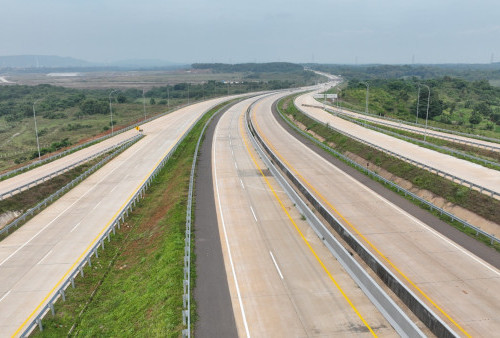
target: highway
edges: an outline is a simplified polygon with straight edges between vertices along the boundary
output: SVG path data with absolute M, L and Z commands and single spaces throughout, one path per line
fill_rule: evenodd
M 134 129 L 116 135 L 103 141 L 75 152 L 48 163 L 2 181 L 0 181 L 0 196 L 10 191 L 15 190 L 10 194 L 8 195 L 9 197 L 19 192 L 19 188 L 29 183 L 37 181 L 40 178 L 52 174 L 77 163 L 85 159 L 122 142 L 139 133 Z M 39 183 L 29 185 L 32 187 L 43 182 L 37 182 Z
M 500 289 L 500 271 L 433 230 L 428 226 L 386 200 L 310 150 L 281 127 L 272 115 L 271 106 L 276 97 L 269 97 L 256 106 L 252 115 L 255 126 L 266 142 L 313 193 L 341 222 L 350 231 L 377 257 L 456 332 L 462 336 L 495 336 L 500 329 L 500 294 L 495 291 Z M 318 111 L 313 112 L 318 116 L 322 116 Z M 298 100 L 298 105 L 304 101 Z
M 479 139 L 471 138 L 459 135 L 428 129 L 426 131 L 424 127 L 419 127 L 390 120 L 380 119 L 379 118 L 358 113 L 352 111 L 329 105 L 326 106 L 332 110 L 349 116 L 354 118 L 385 125 L 393 128 L 400 129 L 423 135 L 427 134 L 429 136 L 440 138 L 453 142 L 462 144 L 466 144 L 470 146 L 486 149 L 493 151 L 500 152 L 500 144 Z
M 0 337 L 18 335 L 52 294 L 54 290 L 81 259 L 135 192 L 156 165 L 204 111 L 229 98 L 219 98 L 184 108 L 155 120 L 143 126 L 145 137 L 70 191 L 0 243 Z
M 332 126 L 342 131 L 389 150 L 399 155 L 407 157 L 413 160 L 455 176 L 491 190 L 500 194 L 500 176 L 496 170 L 484 167 L 480 165 L 416 145 L 391 136 L 368 129 L 335 116 L 317 107 L 318 103 L 313 97 L 311 93 L 307 93 L 299 96 L 295 100 L 295 104 L 306 113 L 312 117 L 324 123 L 328 123 Z
M 233 106 L 220 118 L 215 130 L 212 151 L 212 170 L 216 208 L 225 266 L 238 333 L 240 337 L 283 336 L 370 336 L 374 334 L 382 336 L 398 336 L 390 325 L 349 276 L 322 243 L 263 164 L 251 145 L 243 124 L 243 115 L 254 99 L 249 99 Z M 265 102 L 271 102 L 278 96 L 274 95 Z

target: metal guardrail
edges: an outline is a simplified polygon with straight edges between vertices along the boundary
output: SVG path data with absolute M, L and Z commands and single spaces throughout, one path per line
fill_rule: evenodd
M 151 117 L 141 121 L 133 124 L 129 126 L 118 130 L 112 134 L 105 135 L 98 138 L 89 141 L 76 147 L 67 150 L 43 159 L 40 161 L 33 162 L 29 164 L 19 168 L 9 171 L 0 175 L 0 180 L 1 180 L 8 176 L 13 176 L 20 172 L 26 171 L 32 168 L 51 161 L 66 155 L 100 142 L 106 139 L 110 138 L 144 124 L 152 121 L 156 119 L 164 116 L 176 110 L 181 109 L 196 103 L 200 101 L 193 101 L 193 102 L 175 107 L 165 112 Z
M 423 302 L 403 283 L 346 228 L 334 217 L 300 181 L 270 148 L 256 131 L 250 119 L 247 119 L 247 125 L 251 132 L 269 155 L 274 163 L 278 166 L 304 196 L 307 200 L 319 213 L 338 234 L 360 257 L 377 275 L 408 307 L 431 331 L 439 337 L 457 337 L 458 335 L 438 316 Z M 324 243 L 325 238 L 320 237 Z M 397 324 L 405 324 L 403 321 Z
M 191 289 L 190 269 L 191 259 L 191 235 L 192 213 L 192 205 L 194 186 L 195 173 L 199 148 L 206 129 L 214 117 L 227 107 L 234 104 L 233 103 L 229 103 L 223 107 L 222 107 L 207 120 L 201 132 L 194 152 L 193 161 L 190 174 L 190 178 L 187 204 L 186 219 L 185 243 L 184 254 L 184 264 L 183 295 L 183 311 L 182 309 L 183 325 L 187 327 L 182 330 L 182 337 L 191 337 L 191 318 L 190 314 L 191 308 L 190 306 L 191 302 L 190 287 Z
M 337 111 L 333 110 L 327 108 L 326 110 L 337 116 L 350 122 L 355 123 L 361 126 L 387 134 L 391 135 L 395 137 L 403 139 L 407 141 L 421 144 L 450 153 L 454 155 L 465 157 L 469 159 L 477 161 L 494 166 L 500 169 L 500 163 L 492 161 L 479 157 L 471 155 L 467 153 L 455 150 L 447 147 L 441 146 L 425 141 L 417 139 L 388 130 L 372 125 L 366 122 L 371 122 L 375 124 L 380 124 L 397 129 L 399 127 L 388 124 L 373 121 L 364 119 L 361 121 L 356 120 L 352 115 Z M 414 131 L 411 129 L 402 127 L 402 129 L 406 129 L 409 131 Z
M 248 108 L 245 117 L 245 126 L 252 142 L 260 157 L 271 172 L 272 175 L 295 204 L 300 213 L 304 215 L 310 226 L 319 238 L 369 299 L 387 320 L 399 335 L 403 337 L 424 337 L 424 334 L 402 310 L 375 281 L 331 233 L 311 209 L 292 187 L 275 165 L 270 158 L 276 161 L 277 158 L 269 147 L 267 147 L 254 128 L 251 121 L 250 112 L 252 107 L 257 101 Z M 281 169 L 282 163 L 278 164 Z
M 412 200 L 416 200 L 430 208 L 431 211 L 435 210 L 441 214 L 447 216 L 452 221 L 458 221 L 465 229 L 465 227 L 475 231 L 477 237 L 480 234 L 490 239 L 490 244 L 496 243 L 500 243 L 500 239 L 496 238 L 494 235 L 490 234 L 447 211 L 422 198 L 391 181 L 386 179 L 374 172 L 350 159 L 332 148 L 324 144 L 309 134 L 300 129 L 287 118 L 277 107 L 279 113 L 289 126 L 322 148 L 333 154 L 337 157 L 366 174 L 373 177 L 382 182 L 392 187 L 406 196 L 409 196 Z
M 439 176 L 450 179 L 452 182 L 477 190 L 481 193 L 485 194 L 488 193 L 492 197 L 496 198 L 500 198 L 500 193 L 479 185 L 464 179 L 448 173 L 441 170 L 422 163 L 377 145 L 367 141 L 341 130 L 324 123 L 321 121 L 311 116 L 302 110 L 300 107 L 296 106 L 299 111 L 314 121 L 325 126 L 334 131 L 362 143 L 381 151 L 386 153 L 399 159 L 421 168 L 429 171 Z
M 215 104 L 201 114 L 198 118 L 177 142 L 174 146 L 164 157 L 158 164 L 151 174 L 137 190 L 118 214 L 110 223 L 109 227 L 103 231 L 103 233 L 99 239 L 95 240 L 95 243 L 81 261 L 66 278 L 57 289 L 54 287 L 54 293 L 47 303 L 33 319 L 31 319 L 21 335 L 21 337 L 27 337 L 36 326 L 43 331 L 42 319 L 49 311 L 55 316 L 54 305 L 60 296 L 65 301 L 65 290 L 71 285 L 75 288 L 74 280 L 79 274 L 83 277 L 84 273 L 83 268 L 87 265 L 91 266 L 91 260 L 92 256 L 98 257 L 98 250 L 101 246 L 103 250 L 106 237 L 109 243 L 111 233 L 115 233 L 117 228 L 120 229 L 120 225 L 124 222 L 129 213 L 133 210 L 139 200 L 144 197 L 146 191 L 174 152 L 189 133 L 205 114 L 215 106 Z
M 448 129 L 438 128 L 440 127 L 427 126 L 427 129 L 438 131 L 445 133 L 457 135 L 462 136 L 469 138 L 474 139 L 493 142 L 498 144 L 500 141 L 500 139 L 492 138 L 480 135 L 474 134 L 470 134 L 456 131 Z M 405 121 L 401 120 L 364 112 L 352 109 L 341 107 L 334 107 L 329 105 L 329 109 L 341 109 L 357 113 L 363 115 L 395 122 L 400 124 L 404 124 L 414 126 L 420 128 L 425 127 L 423 125 L 409 121 Z M 498 151 L 500 150 L 500 146 L 492 146 L 470 141 L 459 139 L 444 135 L 429 133 L 427 130 L 427 134 L 440 138 L 450 139 L 451 140 L 458 143 L 471 144 L 478 147 L 481 147 Z M 421 131 L 420 131 L 409 128 L 405 129 L 411 130 L 418 133 L 426 133 Z M 382 123 L 380 122 L 374 122 L 377 123 Z
M 88 156 L 83 159 L 69 165 L 56 171 L 37 179 L 27 183 L 23 185 L 10 190 L 4 193 L 0 194 L 0 201 L 7 197 L 11 197 L 17 192 L 21 192 L 46 181 L 47 180 L 59 175 L 69 170 L 102 154 L 110 151 L 121 146 L 122 145 L 132 141 L 138 136 L 136 135 L 130 138 L 123 141 L 110 147 Z
M 130 139 L 119 147 L 115 146 L 114 148 L 118 148 L 111 154 L 97 163 L 73 180 L 43 200 L 33 207 L 29 209 L 24 213 L 12 222 L 8 224 L 0 230 L 0 236 L 8 234 L 10 229 L 16 228 L 30 217 L 31 217 L 47 206 L 51 202 L 58 198 L 105 164 L 117 154 L 125 149 L 130 146 L 138 140 L 144 136 L 142 135 L 137 135 Z

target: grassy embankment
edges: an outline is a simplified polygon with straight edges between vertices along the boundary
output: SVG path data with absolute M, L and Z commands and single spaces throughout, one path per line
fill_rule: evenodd
M 206 121 L 221 105 L 208 113 L 195 127 L 181 144 L 150 187 L 145 197 L 138 205 L 97 259 L 93 259 L 92 268 L 86 267 L 84 271 L 85 277 L 76 279 L 76 289 L 68 288 L 66 302 L 57 302 L 55 318 L 48 314 L 43 322 L 45 330 L 36 335 L 49 337 L 66 335 L 73 326 L 72 336 L 179 336 L 183 328 L 181 315 L 183 287 L 182 288 L 186 205 L 190 171 L 197 139 Z M 191 319 L 196 321 L 196 308 L 192 300 Z M 196 280 L 194 264 L 190 264 L 192 268 L 191 275 L 194 282 Z M 192 252 L 193 263 L 195 259 Z
M 429 190 L 434 194 L 500 225 L 500 201 L 494 199 L 476 191 L 452 182 L 439 176 L 405 162 L 334 131 L 323 125 L 318 123 L 301 113 L 293 104 L 294 96 L 290 96 L 280 101 L 279 108 L 290 120 L 298 122 L 314 133 L 324 138 L 324 142 L 341 154 L 352 153 L 377 166 L 391 173 L 412 183 L 415 188 Z M 437 212 L 432 212 L 437 216 L 455 227 L 471 236 L 475 236 L 475 232 L 463 227 L 456 221 L 452 222 L 446 217 L 441 215 Z M 490 246 L 490 240 L 479 235 L 477 239 Z M 425 205 L 421 204 L 417 201 L 412 202 L 423 208 L 428 209 Z M 500 250 L 500 245 L 495 245 L 496 250 Z
M 416 141 L 406 139 L 406 141 L 431 149 L 473 162 L 491 168 L 498 168 L 496 167 L 485 163 L 479 160 L 470 159 L 470 158 L 449 152 L 438 148 L 423 144 L 419 142 L 424 140 L 424 135 L 406 130 L 395 128 L 369 121 L 360 119 L 353 119 L 358 122 L 367 125 L 368 127 L 372 126 L 395 134 L 412 138 Z M 435 137 L 427 136 L 425 140 L 429 143 L 438 146 L 461 151 L 474 156 L 483 158 L 490 161 L 496 162 L 500 162 L 500 153 L 486 149 L 470 146 L 466 144 L 458 143 Z M 341 114 L 339 114 L 340 119 L 345 117 Z M 398 136 L 391 134 L 391 136 L 398 137 Z M 348 121 L 353 118 L 349 117 Z M 399 138 L 403 139 L 405 138 L 399 137 Z

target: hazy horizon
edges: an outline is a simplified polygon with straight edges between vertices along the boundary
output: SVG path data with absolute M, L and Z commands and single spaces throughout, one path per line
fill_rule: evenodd
M 276 0 L 272 1 L 255 0 L 251 3 L 239 3 L 227 0 L 200 1 L 194 0 L 188 3 L 179 0 L 169 1 L 150 0 L 147 4 L 124 0 L 82 1 L 47 0 L 43 2 L 24 0 L 13 2 L 1 0 L 4 14 L 1 21 L 4 28 L 0 32 L 0 55 L 54 55 L 102 63 L 134 59 L 152 59 L 184 64 L 217 62 L 226 63 L 263 62 L 284 61 L 298 63 L 363 64 L 406 64 L 487 63 L 500 61 L 500 27 L 497 16 L 500 11 L 500 1 L 437 1 L 424 0 L 416 2 L 361 0 L 313 0 L 308 2 Z

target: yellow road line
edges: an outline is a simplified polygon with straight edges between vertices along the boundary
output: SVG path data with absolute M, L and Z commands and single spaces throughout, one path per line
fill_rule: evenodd
M 255 125 L 261 136 L 267 144 L 284 163 L 324 202 L 361 238 L 396 271 L 412 286 L 440 312 L 463 333 L 468 337 L 472 336 L 463 328 L 449 315 L 407 276 L 390 260 L 350 222 L 313 186 L 286 160 L 283 157 L 272 145 L 262 132 L 257 121 L 254 121 Z
M 17 330 L 13 333 L 12 337 L 15 337 L 36 313 L 52 294 L 65 280 L 65 279 L 73 269 L 88 252 L 93 245 L 97 242 L 100 237 L 109 226 L 115 219 L 124 208 L 128 204 L 132 198 L 142 186 L 155 169 L 170 151 L 189 128 L 189 125 L 184 131 L 184 132 L 179 135 L 175 141 L 163 155 L 160 160 L 156 162 L 156 163 L 139 185 L 131 194 L 118 210 L 106 224 L 88 246 L 84 251 L 77 259 L 66 272 L 63 276 L 56 284 L 48 293 L 38 305 L 35 309 L 26 319 Z
M 264 174 L 261 169 L 251 151 L 248 145 L 243 129 L 243 117 L 244 113 L 240 119 L 240 130 L 245 147 L 251 158 L 255 166 L 259 171 L 264 180 L 285 213 L 297 231 L 304 242 L 310 250 L 323 269 L 348 303 L 361 320 L 365 326 L 369 329 L 373 336 L 378 337 L 375 333 L 343 290 L 325 265 L 312 247 L 289 213 L 282 201 L 279 197 L 269 181 Z

